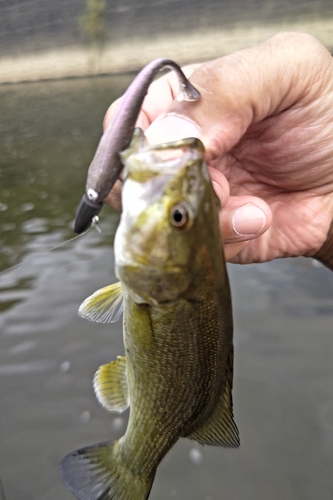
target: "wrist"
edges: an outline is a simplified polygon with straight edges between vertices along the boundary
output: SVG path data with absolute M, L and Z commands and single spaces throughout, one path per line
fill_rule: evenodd
M 313 255 L 313 258 L 319 261 L 320 262 L 332 271 L 333 271 L 333 220 L 332 220 L 327 236 L 327 237 L 321 248 Z

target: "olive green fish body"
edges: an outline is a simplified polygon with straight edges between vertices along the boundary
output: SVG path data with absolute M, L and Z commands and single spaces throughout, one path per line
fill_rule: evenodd
M 231 299 L 218 220 L 218 201 L 211 184 L 206 166 L 202 160 L 203 148 L 198 139 L 190 139 L 171 144 L 152 147 L 145 145 L 140 134 L 136 133 L 128 151 L 123 154 L 125 165 L 123 195 L 124 210 L 115 240 L 116 271 L 121 283 L 101 290 L 85 301 L 81 307 L 82 316 L 99 321 L 104 318 L 107 310 L 114 309 L 120 291 L 123 297 L 125 355 L 100 368 L 96 374 L 94 384 L 97 397 L 107 409 L 121 411 L 130 406 L 130 417 L 125 435 L 114 443 L 104 443 L 69 454 L 61 464 L 64 481 L 80 500 L 114 499 L 119 500 L 144 500 L 148 498 L 158 463 L 181 436 L 206 444 L 234 447 L 239 445 L 238 430 L 233 420 L 232 403 L 233 348 Z
M 140 314 L 146 315 L 150 325 L 144 331 L 143 341 L 139 349 L 130 339 L 126 342 L 127 354 L 127 362 L 131 367 L 130 390 L 131 412 L 127 431 L 122 442 L 128 453 L 130 449 L 129 442 L 134 448 L 128 455 L 135 456 L 140 467 L 154 471 L 161 459 L 180 436 L 187 437 L 203 424 L 211 414 L 224 387 L 226 374 L 222 372 L 221 365 L 226 363 L 220 339 L 212 339 L 210 344 L 211 352 L 207 352 L 200 336 L 195 334 L 193 328 L 203 325 L 204 316 L 203 305 L 197 308 L 186 301 L 180 301 L 175 310 L 166 312 L 155 306 L 152 311 L 141 311 Z M 164 327 L 163 322 L 167 323 L 173 314 L 172 324 Z M 141 455 L 139 459 L 135 452 L 139 447 Z M 165 344 L 166 328 L 167 332 L 169 345 Z M 133 306 L 144 308 L 146 306 Z M 140 363 L 136 362 L 140 357 Z M 145 360 L 144 366 L 141 360 Z

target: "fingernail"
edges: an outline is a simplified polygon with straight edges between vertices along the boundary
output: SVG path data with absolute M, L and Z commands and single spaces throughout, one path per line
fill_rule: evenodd
M 155 144 L 165 142 L 170 142 L 191 137 L 200 137 L 200 129 L 196 124 L 196 123 L 184 116 L 173 113 L 171 113 L 155 120 L 145 132 L 145 136 L 150 144 Z
M 237 209 L 233 212 L 232 219 L 232 223 L 234 231 L 239 235 L 245 236 L 246 235 L 252 235 L 260 232 L 264 227 L 266 223 L 266 217 L 263 211 L 257 207 L 251 204 L 246 204 L 241 207 Z

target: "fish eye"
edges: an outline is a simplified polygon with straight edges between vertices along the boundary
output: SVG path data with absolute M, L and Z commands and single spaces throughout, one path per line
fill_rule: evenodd
M 186 207 L 185 207 L 181 204 L 176 204 L 171 208 L 170 215 L 170 221 L 173 226 L 180 229 L 184 229 L 188 226 L 189 220 L 189 213 Z

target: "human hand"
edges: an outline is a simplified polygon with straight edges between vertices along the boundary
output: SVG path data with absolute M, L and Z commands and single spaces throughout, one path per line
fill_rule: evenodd
M 233 262 L 246 263 L 267 261 L 275 258 L 301 255 L 312 256 L 321 248 L 327 236 L 333 214 L 333 66 L 331 54 L 314 37 L 299 33 L 281 33 L 256 46 L 210 62 L 185 68 L 185 73 L 202 96 L 198 103 L 177 102 L 173 100 L 178 90 L 177 82 L 172 72 L 152 84 L 144 102 L 137 125 L 144 129 L 150 142 L 159 143 L 195 135 L 203 141 L 206 151 L 206 159 L 216 191 L 221 200 L 221 230 L 224 238 L 226 258 Z M 114 111 L 114 105 L 107 116 L 107 121 Z

